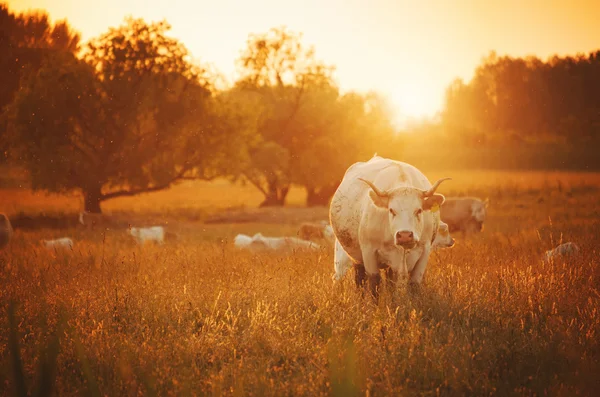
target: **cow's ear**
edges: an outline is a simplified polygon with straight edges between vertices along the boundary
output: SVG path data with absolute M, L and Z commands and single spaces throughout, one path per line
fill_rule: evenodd
M 374 204 L 376 206 L 380 208 L 387 208 L 389 203 L 389 198 L 386 194 L 381 196 L 371 189 L 369 191 L 369 196 Z
M 445 197 L 441 194 L 436 193 L 429 197 L 424 198 L 423 201 L 423 209 L 426 210 L 439 210 L 439 207 L 444 203 L 445 199 Z
M 489 198 L 486 198 L 483 203 L 485 208 L 487 208 L 489 205 Z

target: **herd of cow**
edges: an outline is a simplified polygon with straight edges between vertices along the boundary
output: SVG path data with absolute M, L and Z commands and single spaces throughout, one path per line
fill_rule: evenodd
M 455 241 L 449 233 L 460 232 L 463 236 L 483 231 L 488 201 L 470 197 L 447 198 L 436 192 L 441 183 L 452 178 L 442 178 L 432 185 L 421 171 L 409 164 L 376 156 L 367 161 L 355 163 L 349 167 L 331 201 L 329 212 L 329 222 L 305 223 L 300 226 L 297 237 L 266 237 L 259 233 L 252 236 L 238 234 L 234 239 L 234 247 L 255 251 L 276 251 L 304 249 L 322 249 L 323 243 L 334 249 L 334 280 L 340 280 L 352 266 L 355 270 L 355 281 L 358 286 L 366 285 L 375 297 L 381 278 L 380 269 L 385 269 L 387 279 L 395 283 L 399 275 L 406 277 L 413 283 L 418 284 L 422 281 L 430 255 L 433 250 L 452 247 Z M 142 244 L 150 241 L 161 244 L 167 239 L 177 239 L 176 235 L 165 230 L 164 226 L 136 227 L 127 226 L 128 232 L 137 243 Z M 575 255 L 579 253 L 579 247 L 571 241 L 546 252 L 543 259 L 548 261 L 557 256 Z M 9 244 L 13 231 L 7 215 L 0 213 L 0 249 Z M 59 239 L 40 241 L 48 249 L 68 248 L 73 249 L 73 240 L 67 236 Z M 103 216 L 82 212 L 79 216 L 80 224 L 87 227 L 102 226 Z

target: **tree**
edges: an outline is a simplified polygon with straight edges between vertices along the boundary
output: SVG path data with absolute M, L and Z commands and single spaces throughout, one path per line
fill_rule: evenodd
M 311 95 L 309 93 L 319 89 L 326 90 L 336 90 L 331 75 L 333 69 L 315 58 L 314 49 L 305 47 L 301 42 L 301 35 L 291 32 L 284 28 L 274 28 L 265 34 L 251 35 L 248 40 L 247 47 L 238 61 L 240 78 L 236 85 L 236 92 L 245 97 L 250 110 L 261 114 L 256 123 L 256 134 L 260 137 L 248 149 L 252 154 L 244 176 L 266 196 L 260 206 L 283 205 L 292 182 L 291 171 L 296 165 L 299 153 L 312 137 L 299 127 L 298 116 L 302 109 L 310 106 Z M 276 159 L 271 156 L 283 156 Z
M 306 202 L 307 206 L 327 205 L 342 179 L 348 167 L 358 161 L 366 161 L 376 152 L 381 154 L 395 146 L 395 133 L 391 123 L 390 114 L 386 108 L 387 104 L 378 96 L 371 93 L 364 95 L 350 92 L 342 96 L 337 92 L 327 94 L 321 93 L 319 99 L 313 98 L 308 115 L 301 111 L 300 124 L 310 139 L 301 149 L 292 172 L 294 182 L 305 187 L 307 195 Z
M 100 203 L 109 199 L 165 189 L 180 180 L 191 178 L 211 179 L 220 174 L 224 158 L 212 155 L 227 146 L 232 129 L 217 122 L 223 109 L 213 94 L 209 78 L 203 69 L 192 63 L 184 45 L 166 35 L 170 27 L 166 22 L 148 23 L 138 19 L 127 19 L 125 24 L 89 42 L 83 50 L 83 60 L 70 56 L 57 56 L 45 61 L 41 69 L 29 78 L 11 106 L 11 121 L 22 160 L 31 173 L 33 188 L 54 191 L 80 189 L 84 195 L 85 211 L 101 212 Z
M 59 53 L 75 53 L 78 47 L 80 36 L 70 27 L 66 21 L 59 21 L 52 25 L 46 12 L 32 12 L 17 14 L 11 13 L 5 4 L 0 4 L 0 154 L 7 152 L 10 139 L 7 135 L 6 117 L 2 114 L 13 99 L 23 77 L 36 71 L 41 65 L 44 58 L 50 54 Z

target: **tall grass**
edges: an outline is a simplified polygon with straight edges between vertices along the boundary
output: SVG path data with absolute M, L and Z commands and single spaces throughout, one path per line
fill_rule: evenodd
M 136 247 L 121 231 L 65 230 L 17 231 L 15 239 L 0 255 L 0 298 L 2 313 L 7 313 L 0 322 L 0 390 L 3 395 L 34 393 L 44 384 L 57 395 L 341 395 L 595 395 L 600 386 L 599 311 L 600 304 L 597 238 L 600 234 L 597 190 L 564 179 L 560 188 L 552 179 L 545 185 L 537 179 L 520 180 L 520 174 L 512 174 L 508 185 L 465 183 L 456 188 L 459 194 L 484 194 L 494 197 L 484 233 L 459 242 L 451 249 L 437 251 L 431 257 L 423 287 L 414 293 L 402 283 L 395 291 L 385 290 L 376 305 L 355 289 L 351 273 L 339 284 L 332 283 L 332 251 L 286 255 L 256 255 L 235 250 L 229 241 L 237 226 L 200 224 L 183 230 L 181 240 L 161 246 Z M 541 253 L 562 241 L 574 241 L 582 247 L 582 256 L 566 261 L 541 262 Z M 36 241 L 54 232 L 77 236 L 73 251 L 45 251 Z M 292 234 L 298 225 L 271 225 L 271 234 Z M 262 231 L 264 225 L 243 225 L 245 232 Z

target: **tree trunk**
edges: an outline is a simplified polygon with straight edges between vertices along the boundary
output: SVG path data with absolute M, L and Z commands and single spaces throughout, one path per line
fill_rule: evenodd
M 268 192 L 263 201 L 258 207 L 280 206 L 284 206 L 287 195 L 289 192 L 289 186 L 283 186 L 285 187 L 278 186 L 274 183 L 269 183 Z
M 332 184 L 318 189 L 313 187 L 306 187 L 307 194 L 306 203 L 307 207 L 318 206 L 327 206 L 336 189 L 337 189 L 337 185 Z
M 84 200 L 84 211 L 91 213 L 102 213 L 100 203 L 102 199 L 101 186 L 96 186 L 94 187 L 87 188 L 83 190 Z

